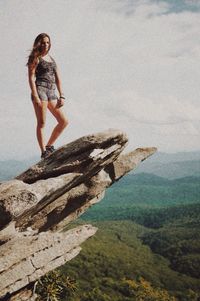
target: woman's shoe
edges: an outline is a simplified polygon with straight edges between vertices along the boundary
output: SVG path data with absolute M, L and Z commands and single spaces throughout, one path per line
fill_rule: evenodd
M 55 151 L 55 149 L 53 145 L 49 145 L 51 146 L 46 146 L 46 151 L 48 154 L 49 155 Z
M 41 159 L 43 159 L 47 158 L 48 154 L 49 153 L 45 150 L 46 151 L 43 151 L 41 155 Z

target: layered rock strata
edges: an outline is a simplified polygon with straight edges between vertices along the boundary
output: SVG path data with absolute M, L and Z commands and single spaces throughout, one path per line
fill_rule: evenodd
M 92 205 L 98 202 L 103 198 L 106 188 L 119 179 L 156 151 L 155 147 L 139 148 L 127 154 L 121 154 L 127 144 L 128 140 L 125 134 L 117 130 L 109 130 L 104 132 L 83 137 L 61 147 L 46 159 L 41 161 L 18 176 L 13 180 L 0 184 L 0 300 L 31 300 L 30 293 L 28 286 L 46 273 L 70 260 L 80 252 L 80 244 L 96 233 L 97 229 L 91 225 L 85 225 L 63 232 L 66 225 L 76 219 Z

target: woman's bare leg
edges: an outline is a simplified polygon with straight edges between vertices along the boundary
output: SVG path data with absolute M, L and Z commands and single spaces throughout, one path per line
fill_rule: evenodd
M 48 105 L 47 101 L 41 101 L 41 104 L 36 104 L 33 100 L 33 103 L 37 120 L 37 122 L 36 133 L 39 146 L 40 146 L 41 152 L 44 152 L 45 150 L 45 143 L 44 134 L 44 130 L 46 119 L 47 105 Z
M 57 106 L 57 100 L 50 100 L 52 101 L 48 101 L 48 108 L 53 115 L 56 119 L 58 123 L 53 130 L 53 131 L 47 143 L 48 146 L 53 145 L 56 140 L 60 135 L 64 129 L 65 129 L 68 124 L 68 121 L 62 109 L 62 108 Z

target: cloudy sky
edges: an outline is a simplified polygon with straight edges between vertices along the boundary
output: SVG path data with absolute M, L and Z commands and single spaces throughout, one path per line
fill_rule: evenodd
M 51 54 L 55 59 L 60 69 L 65 93 L 68 99 L 64 108 L 68 117 L 70 125 L 57 142 L 57 147 L 81 136 L 111 128 L 117 128 L 127 132 L 129 139 L 129 149 L 145 146 L 157 146 L 160 151 L 169 152 L 200 150 L 200 0 L 171 0 L 166 1 L 144 0 L 33 0 L 0 0 L 0 70 L 1 78 L 0 85 L 1 97 L 0 124 L 1 136 L 0 159 L 20 159 L 40 155 L 35 135 L 35 126 L 36 122 L 30 97 L 30 90 L 28 84 L 26 62 L 35 37 L 42 32 L 46 32 L 51 36 L 52 42 Z M 49 113 L 47 117 L 46 133 L 48 137 L 55 122 Z

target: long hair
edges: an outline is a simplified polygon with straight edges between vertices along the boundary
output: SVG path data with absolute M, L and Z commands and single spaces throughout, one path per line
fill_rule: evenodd
M 32 68 L 36 66 L 38 61 L 38 59 L 41 55 L 42 47 L 41 48 L 43 38 L 47 37 L 49 40 L 49 51 L 51 47 L 51 42 L 50 37 L 49 35 L 45 33 L 40 33 L 36 38 L 34 42 L 33 47 L 30 54 L 28 58 L 27 66 L 30 66 Z

